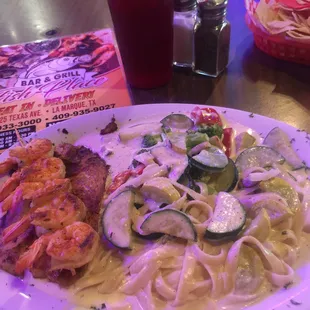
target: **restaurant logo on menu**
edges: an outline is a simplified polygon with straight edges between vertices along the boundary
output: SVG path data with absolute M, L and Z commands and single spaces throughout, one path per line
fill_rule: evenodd
M 53 93 L 60 91 L 70 91 L 83 88 L 96 87 L 105 83 L 108 79 L 106 74 L 111 71 L 119 68 L 119 63 L 113 42 L 112 43 L 111 33 L 107 32 L 103 38 L 97 36 L 93 33 L 89 34 L 84 34 L 66 38 L 30 43 L 23 45 L 5 47 L 0 49 L 0 103 L 6 103 L 30 98 L 40 92 L 45 98 L 49 98 Z

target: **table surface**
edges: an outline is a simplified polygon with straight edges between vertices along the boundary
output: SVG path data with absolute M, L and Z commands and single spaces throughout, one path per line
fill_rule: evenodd
M 245 10 L 243 0 L 230 0 L 228 12 L 228 18 L 232 24 L 231 47 L 231 61 L 226 71 L 217 80 L 175 70 L 171 83 L 164 87 L 152 90 L 143 90 L 131 89 L 132 95 L 135 104 L 162 102 L 172 102 L 206 104 L 240 109 L 260 114 L 281 120 L 298 128 L 310 131 L 310 79 L 310 67 L 285 62 L 274 59 L 262 53 L 254 46 L 251 32 L 247 28 L 244 20 Z M 112 26 L 111 20 L 106 0 L 1 0 L 0 24 L 1 29 L 0 38 L 0 45 L 10 44 L 42 39 L 48 30 L 56 29 L 59 35 L 79 33 Z

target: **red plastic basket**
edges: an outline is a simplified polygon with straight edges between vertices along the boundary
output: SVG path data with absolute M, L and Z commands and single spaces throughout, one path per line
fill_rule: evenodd
M 299 42 L 295 40 L 291 39 L 286 39 L 285 37 L 278 35 L 270 35 L 265 32 L 260 28 L 253 23 L 251 16 L 255 15 L 254 14 L 258 3 L 254 0 L 245 0 L 247 11 L 246 18 L 246 22 L 249 28 L 253 33 L 255 45 L 261 50 L 267 54 L 276 58 L 288 61 L 290 61 L 307 65 L 310 65 L 310 44 Z

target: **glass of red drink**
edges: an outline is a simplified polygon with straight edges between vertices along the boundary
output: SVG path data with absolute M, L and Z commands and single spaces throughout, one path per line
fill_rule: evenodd
M 173 49 L 173 0 L 108 0 L 109 5 L 113 21 L 115 32 L 123 63 L 126 75 L 127 81 L 131 86 L 138 88 L 153 88 L 161 86 L 169 82 L 172 75 Z

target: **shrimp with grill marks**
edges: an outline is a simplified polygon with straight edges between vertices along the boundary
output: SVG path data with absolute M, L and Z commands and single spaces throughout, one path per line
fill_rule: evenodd
M 52 180 L 49 180 L 44 183 L 42 182 L 28 182 L 22 183 L 16 188 L 14 192 L 10 194 L 7 198 L 0 203 L 0 209 L 3 214 L 14 206 L 14 201 L 15 199 L 17 204 L 20 200 L 20 199 L 25 200 L 30 200 L 38 198 L 44 196 L 48 195 L 52 195 L 60 191 L 71 191 L 71 184 L 69 179 L 56 179 Z M 16 197 L 21 197 L 17 200 Z
M 13 148 L 9 151 L 9 154 L 11 158 L 19 160 L 22 164 L 24 166 L 30 165 L 32 163 L 40 158 L 45 158 L 52 157 L 54 153 L 54 147 L 51 141 L 47 139 L 34 139 L 24 146 L 17 146 Z
M 71 190 L 70 179 L 62 179 L 50 181 L 45 184 L 41 183 L 24 183 L 18 188 L 13 196 L 11 207 L 13 208 L 15 204 L 22 203 L 30 203 L 26 200 L 32 199 L 31 208 L 27 214 L 26 214 L 18 221 L 5 228 L 2 233 L 2 240 L 4 244 L 6 244 L 16 239 L 28 229 L 32 225 L 37 225 L 47 229 L 59 229 L 78 220 L 84 220 L 86 213 L 86 209 L 84 203 L 75 196 L 67 191 Z
M 9 173 L 12 170 L 16 170 L 17 168 L 18 163 L 16 159 L 12 158 L 7 158 L 6 160 L 0 163 L 0 175 L 3 174 Z
M 52 179 L 60 179 L 65 178 L 66 170 L 64 163 L 58 158 L 53 157 L 49 158 L 43 158 L 39 159 L 33 163 L 28 167 L 23 168 L 20 173 L 20 178 L 21 182 L 45 182 Z
M 0 189 L 0 201 L 7 199 L 12 193 L 18 187 L 20 183 L 39 182 L 46 182 L 50 180 L 57 179 L 61 179 L 65 178 L 66 170 L 64 163 L 60 159 L 53 157 L 49 158 L 43 158 L 36 161 L 29 166 L 23 168 L 19 171 L 15 172 L 8 180 L 4 182 Z
M 75 269 L 83 266 L 90 262 L 94 257 L 99 245 L 100 238 L 97 232 L 92 227 L 85 223 L 81 222 L 76 222 L 68 226 L 51 234 L 44 235 L 37 239 L 23 255 L 19 259 L 16 264 L 15 269 L 16 273 L 20 275 L 27 269 L 31 269 L 35 262 L 46 253 L 50 257 L 51 261 L 49 272 L 52 272 L 56 270 L 67 270 L 71 271 L 72 275 L 75 275 Z

